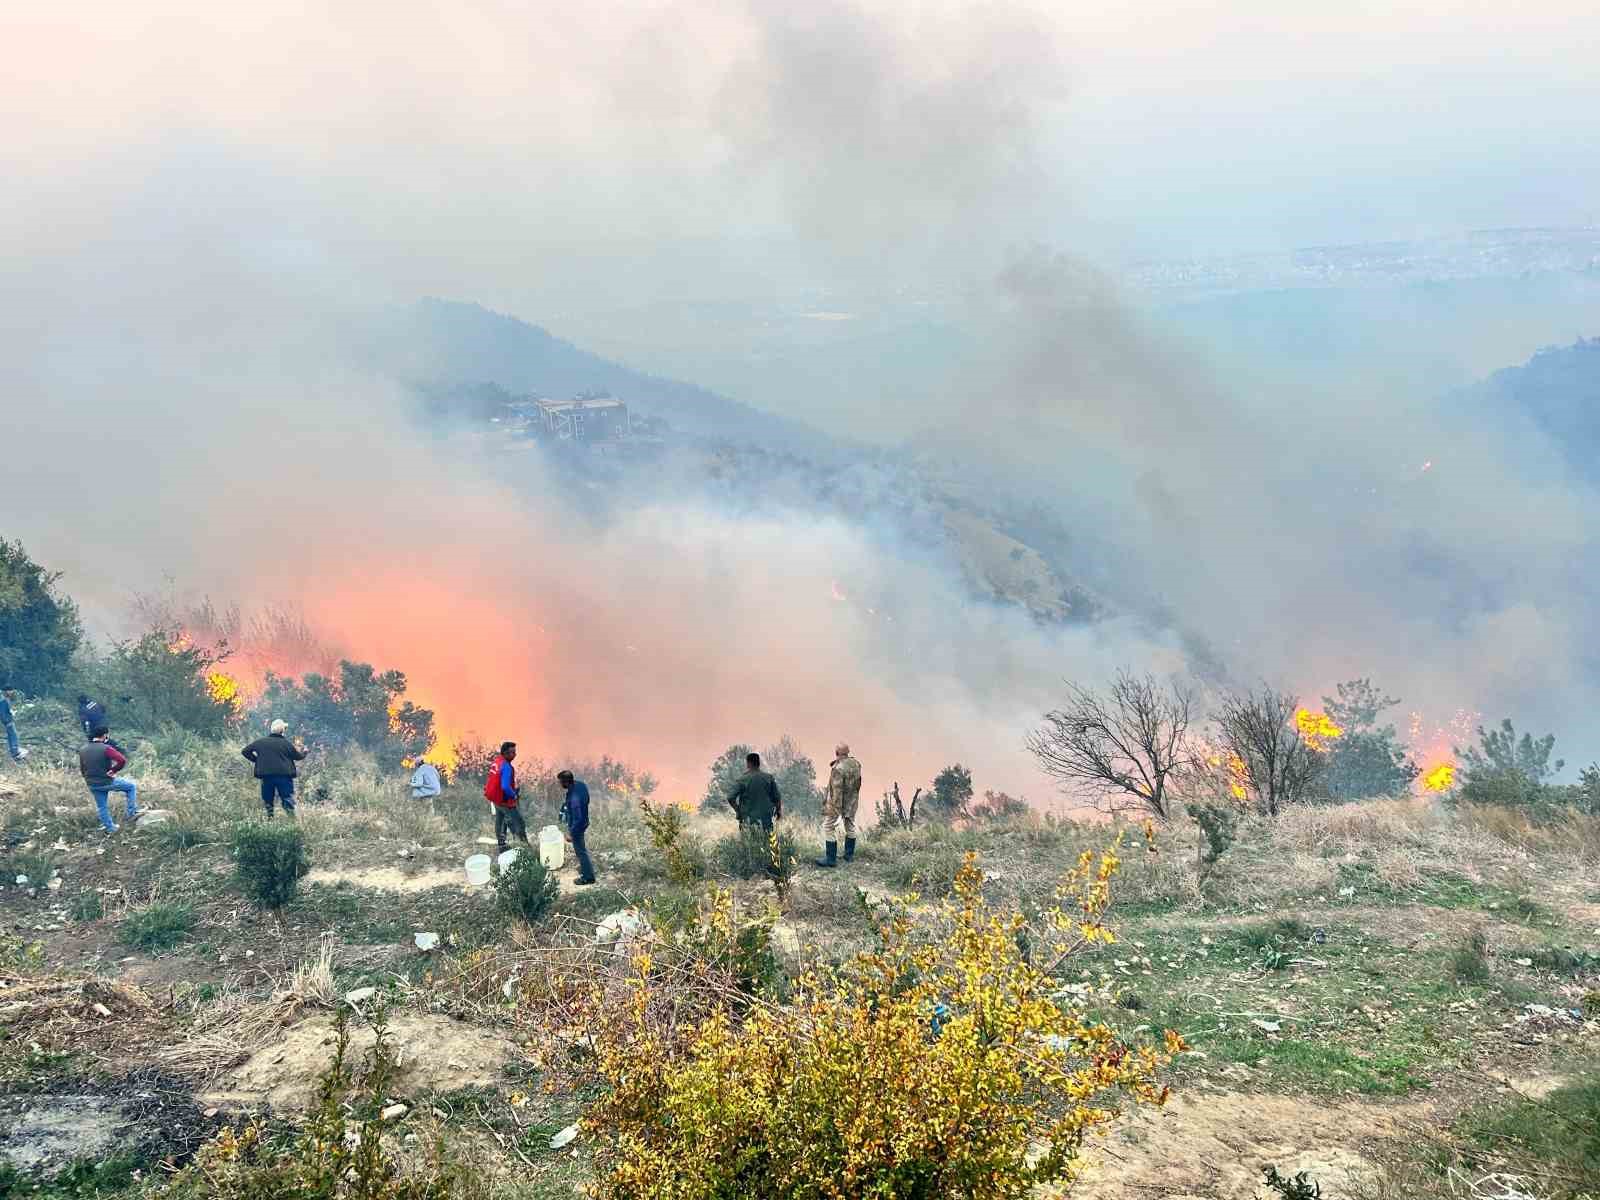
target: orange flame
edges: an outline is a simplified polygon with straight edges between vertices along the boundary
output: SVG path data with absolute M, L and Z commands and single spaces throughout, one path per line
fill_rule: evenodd
M 1435 766 L 1424 773 L 1421 778 L 1422 787 L 1426 792 L 1435 793 L 1446 791 L 1453 787 L 1456 771 L 1456 765 L 1452 762 L 1446 762 Z
M 213 701 L 237 709 L 241 704 L 240 684 L 235 678 L 223 672 L 218 671 L 206 675 L 205 682 L 207 691 Z
M 1326 752 L 1331 742 L 1344 736 L 1345 731 L 1324 713 L 1301 708 L 1296 711 L 1294 718 L 1295 725 L 1308 746 L 1320 752 Z

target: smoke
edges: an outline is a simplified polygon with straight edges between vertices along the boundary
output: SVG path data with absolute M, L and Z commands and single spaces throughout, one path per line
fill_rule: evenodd
M 966 760 L 984 784 L 1041 796 L 1020 741 L 1063 675 L 1094 679 L 1121 664 L 1179 670 L 1179 633 L 1151 633 L 1147 615 L 1175 615 L 1241 678 L 1263 673 L 1308 691 L 1366 672 L 1421 706 L 1498 703 L 1549 721 L 1594 697 L 1594 670 L 1561 651 L 1595 616 L 1571 576 L 1592 555 L 1592 497 L 1393 395 L 1291 398 L 1239 390 L 1196 351 L 1134 313 L 1111 284 L 1075 258 L 1046 250 L 1087 161 L 1062 164 L 1055 118 L 1068 96 L 1072 43 L 1045 5 L 658 2 L 629 9 L 530 11 L 509 3 L 398 12 L 389 4 L 212 6 L 168 0 L 138 8 L 66 3 L 31 21 L 0 96 L 0 161 L 15 201 L 1 219 L 0 412 L 7 436 L 8 529 L 59 570 L 106 630 L 131 594 L 171 579 L 220 601 L 299 612 L 342 653 L 405 670 L 448 734 L 517 738 L 541 751 L 626 754 L 692 794 L 705 764 L 727 744 L 793 733 L 820 758 L 842 736 L 865 757 L 873 787 Z M 406 393 L 350 352 L 384 307 L 428 294 L 473 298 L 557 328 L 563 312 L 653 299 L 934 284 L 959 297 L 981 353 L 926 397 L 851 396 L 859 432 L 912 437 L 958 456 L 974 492 L 1039 504 L 1082 526 L 1085 544 L 1115 546 L 1127 618 L 1090 629 L 1044 629 L 1018 610 L 976 602 L 955 569 L 886 514 L 821 512 L 802 501 L 731 506 L 704 489 L 623 484 L 599 506 L 583 473 L 477 443 L 443 443 L 413 425 Z

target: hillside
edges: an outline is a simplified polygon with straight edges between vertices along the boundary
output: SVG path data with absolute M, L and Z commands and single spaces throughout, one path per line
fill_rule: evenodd
M 608 392 L 629 400 L 641 413 L 666 419 L 674 428 L 704 436 L 787 445 L 815 452 L 827 449 L 831 441 L 821 434 L 693 384 L 654 376 L 592 354 L 538 326 L 471 304 L 429 298 L 397 312 L 373 334 L 369 352 L 380 367 L 403 380 L 421 384 L 491 384 L 516 395 L 569 396 L 585 392 Z
M 1525 364 L 1498 370 L 1462 397 L 1488 420 L 1509 413 L 1522 414 L 1558 444 L 1574 472 L 1600 484 L 1600 338 L 1580 339 L 1569 346 L 1553 347 L 1539 352 Z
M 648 832 L 636 794 L 598 787 L 591 839 L 601 885 L 577 890 L 569 859 L 553 907 L 530 923 L 497 907 L 494 887 L 468 887 L 461 866 L 490 830 L 473 779 L 425 805 L 362 756 L 310 760 L 300 784 L 310 871 L 280 916 L 258 912 L 242 889 L 231 846 L 257 813 L 247 766 L 232 746 L 164 737 L 131 742 L 149 817 L 135 829 L 102 835 L 70 757 L 66 711 L 28 706 L 29 765 L 0 773 L 4 842 L 0 943 L 0 1195 L 150 1197 L 222 1128 L 266 1128 L 288 1148 L 330 1060 L 337 1014 L 350 1018 L 355 1057 L 372 1054 L 374 1021 L 385 1024 L 394 1055 L 369 1102 L 351 1101 L 352 1137 L 366 1119 L 402 1169 L 427 1175 L 435 1142 L 469 1170 L 471 1189 L 439 1194 L 520 1200 L 570 1196 L 610 1159 L 605 1129 L 583 1126 L 562 1142 L 599 1095 L 589 1048 L 597 1031 L 575 1018 L 591 985 L 622 1003 L 629 967 L 596 929 L 609 914 L 633 910 L 645 922 L 639 943 L 665 970 L 709 931 L 718 888 L 732 889 L 733 917 L 762 948 L 760 986 L 781 997 L 809 967 L 838 967 L 874 945 L 874 912 L 899 912 L 909 928 L 935 931 L 965 854 L 985 872 L 984 903 L 1024 915 L 1028 939 L 1077 854 L 1110 845 L 1112 828 L 1023 817 L 864 830 L 856 862 L 829 872 L 805 865 L 819 840 L 813 819 L 788 821 L 802 859 L 785 894 L 739 872 L 726 817 L 694 818 L 685 878 Z M 1055 968 L 1061 1004 L 1143 1046 L 1174 1029 L 1188 1045 L 1160 1074 L 1167 1104 L 1129 1110 L 1087 1148 L 1080 1200 L 1158 1196 L 1258 1200 L 1264 1169 L 1307 1174 L 1325 1200 L 1468 1196 L 1456 1181 L 1495 1178 L 1499 1196 L 1563 1197 L 1579 1186 L 1565 1159 L 1538 1164 L 1540 1108 L 1584 1093 L 1600 1041 L 1600 900 L 1591 875 L 1600 837 L 1592 817 L 1544 831 L 1494 811 L 1458 811 L 1421 799 L 1298 809 L 1273 822 L 1253 817 L 1208 880 L 1196 873 L 1197 829 L 1181 819 L 1145 840 L 1133 829 L 1112 882 L 1114 942 L 1083 946 Z M 525 802 L 531 830 L 553 818 L 543 789 Z M 438 933 L 438 949 L 419 950 L 415 934 Z M 234 1169 L 210 1149 L 208 1171 Z

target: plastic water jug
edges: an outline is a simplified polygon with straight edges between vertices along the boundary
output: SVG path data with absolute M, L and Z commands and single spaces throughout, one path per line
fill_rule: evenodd
M 547 825 L 539 831 L 539 850 L 540 860 L 547 869 L 554 870 L 561 868 L 564 862 L 564 838 L 559 828 L 554 825 Z

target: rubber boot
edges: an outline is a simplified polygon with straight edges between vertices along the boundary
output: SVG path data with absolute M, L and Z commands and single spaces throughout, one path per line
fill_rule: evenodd
M 848 863 L 852 862 L 855 855 L 856 841 L 855 837 L 847 837 L 845 840 L 844 853 L 844 861 Z
M 836 841 L 826 841 L 824 857 L 815 860 L 815 866 L 826 868 L 834 868 L 837 864 L 837 853 L 838 845 Z

